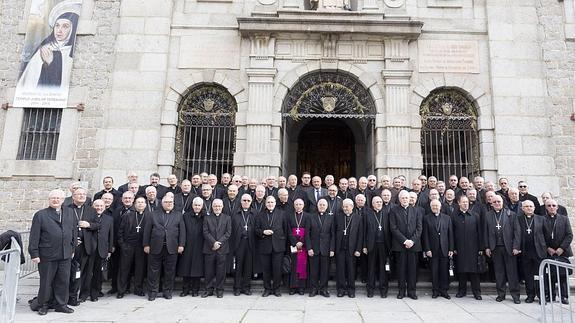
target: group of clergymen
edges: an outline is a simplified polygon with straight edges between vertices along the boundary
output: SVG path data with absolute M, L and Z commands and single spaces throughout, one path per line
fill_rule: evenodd
M 176 275 L 183 278 L 182 296 L 199 296 L 202 277 L 206 286 L 200 297 L 223 296 L 225 275 L 233 273 L 233 295 L 251 295 L 251 282 L 255 274 L 263 274 L 263 296 L 281 296 L 280 288 L 287 272 L 286 284 L 290 294 L 329 297 L 328 284 L 331 260 L 335 258 L 337 297 L 355 297 L 357 266 L 366 282 L 367 297 L 372 297 L 377 290 L 382 298 L 387 298 L 390 270 L 398 277 L 398 299 L 406 297 L 415 299 L 418 262 L 425 257 L 431 270 L 433 297 L 451 298 L 448 293 L 450 271 L 455 271 L 459 285 L 456 297 L 466 297 L 468 279 L 475 299 L 481 300 L 480 275 L 485 269 L 486 256 L 495 276 L 498 302 L 504 301 L 507 286 L 514 302 L 519 303 L 519 280 L 524 278 L 528 304 L 542 297 L 534 281 L 540 262 L 547 257 L 566 262 L 572 254 L 570 245 L 573 237 L 566 209 L 558 204 L 549 193 L 542 193 L 543 206 L 528 190 L 526 181 L 519 182 L 517 188 L 509 186 L 507 179 L 501 178 L 497 192 L 494 184 L 478 176 L 470 183 L 469 178 L 452 175 L 446 184 L 433 176 L 414 179 L 410 188 L 405 187 L 405 177 L 382 176 L 379 183 L 374 175 L 358 178 L 340 178 L 337 186 L 332 175 L 322 178 L 303 173 L 299 186 L 297 176 L 281 177 L 268 176 L 260 181 L 243 176 L 223 174 L 219 184 L 216 176 L 203 173 L 179 182 L 175 175 L 167 176 L 168 186 L 160 185 L 158 173 L 151 174 L 149 185 L 140 186 L 136 173 L 128 172 L 128 182 L 115 190 L 112 177 L 103 178 L 103 190 L 95 194 L 92 201 L 78 182 L 70 185 L 71 196 L 64 199 L 64 192 L 56 189 L 49 194 L 49 207 L 34 214 L 28 250 L 40 273 L 40 286 L 34 309 L 43 315 L 51 308 L 68 314 L 74 311 L 66 305 L 76 306 L 88 299 L 96 302 L 102 295 L 102 270 L 106 268 L 113 287 L 109 292 L 122 299 L 131 287 L 134 294 L 154 300 L 160 291 L 165 299 L 171 299 Z M 552 286 L 558 284 L 562 302 L 568 304 L 565 271 L 558 276 L 552 271 Z M 557 293 L 554 287 L 543 292 L 547 301 Z

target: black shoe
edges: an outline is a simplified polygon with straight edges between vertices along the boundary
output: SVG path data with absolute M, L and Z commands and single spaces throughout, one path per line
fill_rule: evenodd
M 98 297 L 90 297 L 90 301 L 93 302 L 97 302 L 98 301 Z
M 64 313 L 69 314 L 74 313 L 74 310 L 71 308 L 65 305 L 60 307 L 59 307 L 55 309 L 55 312 Z
M 213 293 L 213 291 L 205 291 L 201 296 L 201 298 L 207 298 L 207 297 L 215 295 Z
M 343 297 L 344 295 L 343 291 L 338 291 L 337 293 L 337 297 Z
M 403 299 L 405 295 L 400 293 L 400 294 L 397 295 L 397 299 Z
M 355 292 L 353 291 L 349 292 L 348 293 L 348 297 L 351 298 L 355 298 Z
M 247 289 L 241 292 L 244 293 L 244 294 L 250 296 L 248 295 L 252 295 L 252 293 L 250 289 Z
M 181 297 L 185 297 L 189 295 L 189 291 L 187 290 L 183 290 L 180 294 L 179 296 Z
M 150 301 L 154 301 L 156 299 L 157 295 L 155 292 L 151 292 L 148 297 L 149 302 Z
M 458 292 L 455 297 L 458 298 L 462 298 L 466 296 L 466 294 L 464 293 Z
M 223 298 L 223 291 L 216 291 L 216 294 L 217 298 Z
M 47 314 L 48 310 L 48 308 L 43 306 L 44 307 L 40 307 L 38 310 L 38 314 L 42 316 Z
M 301 288 L 298 292 L 298 294 L 303 296 L 305 293 L 306 292 L 302 289 Z
M 477 300 L 482 300 L 482 296 L 480 295 L 474 295 L 474 298 Z
M 145 296 L 145 293 L 142 291 L 136 291 L 135 290 L 134 295 L 139 296 Z
M 87 298 L 83 297 L 80 297 L 79 299 L 79 303 L 83 303 L 86 302 Z
M 191 295 L 192 297 L 196 297 L 199 296 L 199 291 L 197 290 L 192 290 Z
M 277 297 L 281 297 L 281 292 L 279 290 L 275 290 L 273 294 Z
M 374 295 L 373 291 L 372 290 L 368 290 L 367 292 L 367 296 L 368 298 L 372 298 Z
M 297 292 L 293 289 L 290 289 L 289 294 L 289 295 L 293 295 Z
M 525 303 L 533 303 L 534 301 L 534 297 L 529 296 L 525 299 Z
M 164 292 L 163 295 L 164 298 L 167 299 L 172 299 L 172 293 L 170 292 Z
M 267 290 L 264 290 L 263 294 L 262 292 L 262 297 L 267 297 L 271 295 L 271 291 Z
M 106 293 L 109 294 L 113 294 L 117 293 L 117 289 L 111 289 Z M 105 295 L 101 294 L 103 295 L 99 295 L 99 297 L 103 297 Z
M 497 302 L 501 302 L 506 299 L 505 298 L 504 296 L 497 296 L 496 299 Z
M 568 305 L 569 303 L 568 298 L 564 297 L 561 298 L 561 303 L 565 305 Z
M 446 293 L 441 293 L 441 296 L 446 299 L 450 300 L 451 299 L 450 295 L 449 295 Z
M 71 298 L 69 299 L 67 304 L 71 306 L 79 306 L 80 304 L 80 303 L 77 299 L 73 299 Z
M 434 299 L 438 298 L 439 294 L 437 292 L 433 292 L 432 294 L 432 298 Z
M 324 296 L 324 297 L 328 298 L 330 297 L 330 293 L 326 290 L 324 291 L 320 291 L 320 295 Z
M 381 290 L 380 293 L 381 298 L 387 298 L 387 290 Z
M 238 291 L 237 289 L 233 291 L 233 295 L 236 296 L 240 296 L 241 293 L 239 289 Z
M 417 300 L 418 298 L 419 297 L 415 294 L 408 294 L 408 297 L 414 300 Z
M 519 298 L 517 297 L 518 298 L 513 298 L 514 305 L 515 304 L 520 304 L 521 302 Z
M 318 293 L 316 290 L 312 290 L 309 294 L 309 297 L 315 297 Z
M 104 297 L 105 296 L 103 292 L 99 292 L 98 297 Z M 112 294 L 118 291 L 116 290 L 114 290 L 114 292 Z
M 115 296 L 119 299 L 120 299 L 124 297 L 124 294 L 123 293 L 119 293 Z

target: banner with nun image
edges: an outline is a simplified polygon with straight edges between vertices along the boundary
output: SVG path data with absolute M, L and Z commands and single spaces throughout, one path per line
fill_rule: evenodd
M 13 107 L 60 108 L 67 108 L 70 78 L 73 62 L 76 34 L 83 0 L 32 0 L 26 32 L 24 47 L 22 53 L 22 62 L 14 99 Z

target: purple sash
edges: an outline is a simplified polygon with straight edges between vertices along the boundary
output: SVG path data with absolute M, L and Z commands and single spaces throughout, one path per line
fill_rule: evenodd
M 298 279 L 302 280 L 307 279 L 307 250 L 304 245 L 303 249 L 298 250 L 296 256 L 297 261 L 296 266 L 296 271 Z M 296 237 L 298 242 L 304 242 L 305 233 L 305 229 L 300 227 L 299 229 L 299 233 L 297 232 L 297 228 L 292 228 L 292 234 Z

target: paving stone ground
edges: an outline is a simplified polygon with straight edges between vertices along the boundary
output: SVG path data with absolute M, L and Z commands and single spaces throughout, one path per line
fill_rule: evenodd
M 369 299 L 361 288 L 357 291 L 356 299 L 331 297 L 290 296 L 285 293 L 279 298 L 272 296 L 263 299 L 258 291 L 251 296 L 233 296 L 228 290 L 222 299 L 211 297 L 205 299 L 190 296 L 182 298 L 176 293 L 171 301 L 160 298 L 150 303 L 146 298 L 129 295 L 120 300 L 112 296 L 103 297 L 97 302 L 86 302 L 75 308 L 75 314 L 62 314 L 51 311 L 45 316 L 40 316 L 29 309 L 27 302 L 37 292 L 38 278 L 36 274 L 20 280 L 19 299 L 16 311 L 16 322 L 148 322 L 237 323 L 260 323 L 264 322 L 279 323 L 305 322 L 316 323 L 325 322 L 334 323 L 343 322 L 348 323 L 363 322 L 367 323 L 396 322 L 455 322 L 459 323 L 482 322 L 501 323 L 522 322 L 540 322 L 541 310 L 539 304 L 513 304 L 510 296 L 503 303 L 496 303 L 494 295 L 484 295 L 482 301 L 477 301 L 470 296 L 460 299 L 432 299 L 428 291 L 419 291 L 419 300 L 404 299 L 396 300 L 394 290 L 386 300 L 376 297 Z M 565 321 L 570 322 L 569 307 L 563 307 L 563 313 Z M 555 319 L 559 319 L 559 306 L 555 306 Z

